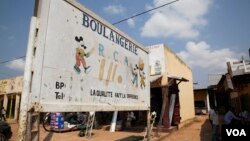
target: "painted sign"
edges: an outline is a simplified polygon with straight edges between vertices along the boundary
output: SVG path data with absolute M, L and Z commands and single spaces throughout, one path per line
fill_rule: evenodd
M 150 75 L 152 75 L 163 74 L 165 71 L 165 64 L 164 49 L 164 45 L 162 44 L 158 45 L 155 45 L 147 47 L 149 50 L 149 59 L 150 71 Z
M 149 73 L 148 52 L 138 43 L 98 16 L 75 1 L 60 1 L 50 0 L 39 2 L 40 11 L 38 11 L 39 23 L 37 41 L 37 47 L 34 60 L 33 59 L 34 74 L 32 80 L 32 101 L 30 106 L 35 103 L 39 103 L 40 108 L 37 110 L 44 111 L 103 111 L 126 110 L 146 110 L 150 107 L 149 78 Z

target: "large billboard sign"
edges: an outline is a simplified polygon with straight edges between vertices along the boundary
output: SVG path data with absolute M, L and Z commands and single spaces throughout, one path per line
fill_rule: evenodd
M 33 72 L 31 84 L 31 99 L 29 103 L 29 108 L 34 108 L 39 111 L 105 111 L 128 110 L 148 110 L 150 103 L 149 69 L 148 54 L 144 47 L 122 32 L 77 2 L 75 1 L 51 0 L 43 0 L 38 3 L 37 14 L 38 23 L 37 26 L 37 38 L 35 43 L 32 64 Z

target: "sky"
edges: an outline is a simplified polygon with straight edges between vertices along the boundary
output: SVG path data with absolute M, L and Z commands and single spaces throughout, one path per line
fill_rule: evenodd
M 165 44 L 183 60 L 192 69 L 193 75 L 193 81 L 196 83 L 193 88 L 206 88 L 208 85 L 208 76 L 215 74 L 222 74 L 226 73 L 226 62 L 238 60 L 243 57 L 249 60 L 249 55 L 248 50 L 250 46 L 250 0 L 180 0 L 171 4 L 150 12 L 128 20 L 115 25 L 119 29 L 140 43 L 145 46 L 149 46 L 157 44 Z M 5 79 L 21 75 L 23 75 L 25 63 L 25 59 L 29 30 L 30 21 L 34 8 L 34 0 L 27 0 L 24 2 L 20 0 L 2 0 L 0 6 L 0 79 Z M 97 0 L 79 0 L 80 3 L 107 21 L 113 23 L 150 9 L 157 7 L 175 0 L 107 0 L 103 1 Z

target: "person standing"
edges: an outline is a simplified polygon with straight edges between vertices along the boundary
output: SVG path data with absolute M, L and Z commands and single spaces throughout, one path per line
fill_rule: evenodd
M 209 110 L 209 119 L 211 126 L 213 125 L 212 118 L 212 116 L 214 112 L 214 107 L 210 107 L 212 108 Z
M 0 110 L 1 110 L 0 116 L 1 114 L 1 120 L 4 119 L 2 120 L 6 121 L 6 116 L 5 118 L 6 112 L 6 111 L 2 105 Z
M 234 108 L 230 108 L 230 110 L 227 110 L 229 111 L 225 114 L 224 119 L 224 121 L 226 125 L 232 125 L 233 124 L 233 120 L 241 120 L 241 118 L 237 117 L 234 113 Z
M 249 121 L 249 112 L 245 109 L 243 108 L 242 112 L 238 115 L 242 118 L 242 119 L 244 123 Z
M 214 112 L 211 114 L 212 122 L 212 141 L 218 141 L 219 139 L 219 116 L 218 109 L 216 108 L 214 108 Z
M 136 122 L 136 117 L 133 111 L 130 112 L 131 121 L 131 125 L 134 126 L 135 126 Z

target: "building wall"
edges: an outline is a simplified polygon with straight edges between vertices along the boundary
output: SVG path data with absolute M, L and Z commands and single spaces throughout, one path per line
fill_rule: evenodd
M 194 90 L 194 99 L 195 113 L 198 114 L 204 114 L 208 113 L 210 106 L 209 99 L 208 101 L 209 96 L 208 98 L 208 93 L 207 89 L 196 89 L 198 90 Z
M 14 78 L 0 80 L 0 95 L 3 94 L 10 94 L 17 93 L 21 93 L 23 84 L 23 77 L 21 76 L 17 76 L 19 77 L 12 77 Z
M 249 96 L 250 92 L 250 84 L 243 84 L 239 85 L 239 95 L 244 95 L 248 94 Z
M 205 90 L 194 90 L 194 101 L 199 101 L 206 100 L 207 96 L 207 91 Z
M 242 107 L 240 108 L 244 108 L 249 111 L 250 111 L 250 84 L 243 84 L 239 85 L 239 95 L 241 102 Z
M 192 71 L 189 66 L 188 66 L 173 52 L 168 48 L 166 46 L 164 49 L 165 59 L 165 61 L 166 71 L 164 76 L 170 75 L 175 76 L 183 77 L 189 80 L 188 82 L 181 82 L 179 85 L 179 94 L 180 106 L 181 122 L 184 122 L 194 118 L 195 116 L 194 103 L 193 84 Z
M 23 82 L 23 77 L 21 76 L 17 76 L 19 77 L 15 77 L 7 79 L 0 80 L 0 106 L 2 106 L 7 110 L 6 115 L 8 122 L 17 122 L 19 115 L 19 111 L 20 99 L 22 90 Z

